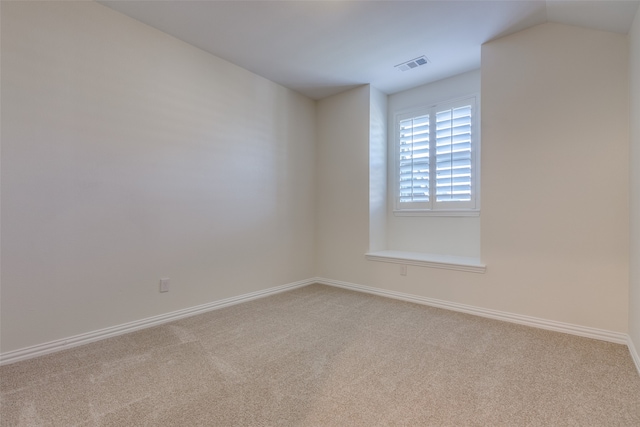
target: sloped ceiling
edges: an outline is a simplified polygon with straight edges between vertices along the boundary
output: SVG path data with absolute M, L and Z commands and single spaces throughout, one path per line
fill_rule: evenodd
M 100 3 L 273 81 L 317 100 L 367 82 L 390 94 L 480 67 L 480 47 L 484 42 L 545 22 L 563 23 L 626 34 L 629 30 L 640 1 L 558 1 L 554 0 L 490 1 L 197 1 L 180 0 L 159 1 L 104 1 Z M 402 73 L 394 66 L 423 55 L 429 59 L 429 64 Z

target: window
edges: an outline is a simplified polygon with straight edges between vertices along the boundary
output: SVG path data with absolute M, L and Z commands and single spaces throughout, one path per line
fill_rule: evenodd
M 396 115 L 396 184 L 395 211 L 400 214 L 405 213 L 429 214 L 429 212 L 441 214 L 471 213 L 478 211 L 477 198 L 478 181 L 477 152 L 479 147 L 476 114 L 476 97 L 470 98 L 434 105 L 430 107 L 413 110 Z

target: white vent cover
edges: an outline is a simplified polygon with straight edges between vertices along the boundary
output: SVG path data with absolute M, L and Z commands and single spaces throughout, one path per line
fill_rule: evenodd
M 395 65 L 395 68 L 399 69 L 401 71 L 407 71 L 411 69 L 417 68 L 421 66 L 425 65 L 429 62 L 427 57 L 423 55 L 424 56 L 421 56 L 397 65 Z

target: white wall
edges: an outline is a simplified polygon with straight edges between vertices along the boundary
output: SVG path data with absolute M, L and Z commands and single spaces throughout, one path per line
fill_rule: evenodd
M 343 280 L 358 280 L 358 272 L 367 266 L 364 256 L 369 246 L 369 198 L 370 194 L 369 173 L 369 140 L 371 108 L 370 103 L 372 90 L 368 84 L 318 101 L 317 106 L 317 145 L 316 152 L 317 186 L 316 270 L 321 277 L 339 278 Z
M 636 14 L 633 26 L 629 35 L 630 45 L 630 94 L 631 98 L 630 109 L 631 150 L 630 159 L 631 176 L 630 183 L 630 225 L 631 229 L 630 236 L 631 241 L 630 256 L 630 282 L 629 305 L 629 335 L 637 352 L 640 352 L 640 8 Z
M 362 260 L 367 247 L 367 166 L 367 91 L 363 88 L 319 102 L 318 183 L 319 187 L 318 272 L 321 277 L 468 305 L 626 334 L 628 325 L 629 218 L 628 213 L 628 49 L 626 36 L 548 23 L 486 44 L 482 50 L 482 174 L 481 253 L 488 270 L 482 274 L 409 266 L 407 276 L 401 276 L 399 265 Z
M 314 277 L 315 170 L 315 102 L 93 2 L 2 2 L 2 263 L 1 352 L 5 352 L 262 289 Z M 157 282 L 162 276 L 171 278 L 171 292 L 159 294 Z
M 391 161 L 388 171 L 388 200 L 387 231 L 388 249 L 392 250 L 441 254 L 480 258 L 480 217 L 395 216 L 393 210 L 395 171 Z M 404 110 L 421 107 L 474 94 L 478 96 L 478 105 L 480 105 L 480 70 L 476 70 L 394 94 L 389 96 L 389 123 L 393 125 L 397 113 Z M 394 126 L 390 126 L 388 134 L 388 157 L 394 159 L 396 138 Z
M 503 284 L 505 292 L 515 292 L 515 312 L 536 312 L 538 316 L 623 332 L 627 330 L 628 266 L 628 46 L 624 35 L 555 24 L 544 24 L 484 45 L 482 52 L 483 131 L 483 180 L 482 249 L 483 258 L 491 268 L 510 275 L 511 279 Z
M 375 88 L 370 87 L 370 111 L 369 152 L 369 186 L 370 190 L 369 203 L 369 251 L 378 251 L 387 249 L 387 122 L 387 116 L 388 96 Z

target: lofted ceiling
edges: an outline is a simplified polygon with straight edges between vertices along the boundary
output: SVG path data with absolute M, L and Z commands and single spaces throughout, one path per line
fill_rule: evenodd
M 312 1 L 240 1 L 140 0 L 114 1 L 104 0 L 100 3 L 275 82 L 315 99 L 319 99 L 368 82 L 388 94 L 404 90 L 480 67 L 480 47 L 485 42 L 541 23 L 554 22 L 625 34 L 630 30 L 640 0 L 561 1 L 555 0 L 451 1 L 340 1 L 334 0 Z M 428 58 L 428 64 L 403 72 L 394 66 L 423 55 Z

